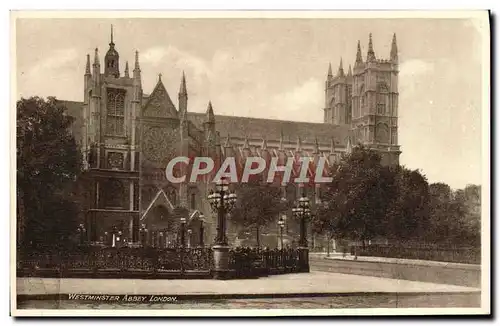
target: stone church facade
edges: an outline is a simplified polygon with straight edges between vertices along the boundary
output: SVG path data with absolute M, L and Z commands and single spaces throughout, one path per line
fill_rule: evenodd
M 210 244 L 215 234 L 215 218 L 206 198 L 213 184 L 207 182 L 172 184 L 167 181 L 165 171 L 168 161 L 177 156 L 209 156 L 216 160 L 231 156 L 241 163 L 249 156 L 292 158 L 297 156 L 324 157 L 330 163 L 335 161 L 354 144 L 360 143 L 381 153 L 385 164 L 398 164 L 400 151 L 398 144 L 398 60 L 396 40 L 394 35 L 389 60 L 376 59 L 370 34 L 367 58 L 362 57 L 359 41 L 354 66 L 344 73 L 342 59 L 336 75 L 329 66 L 325 88 L 324 123 L 313 123 L 217 115 L 217 110 L 209 101 L 205 113 L 190 112 L 188 103 L 189 95 L 186 77 L 182 74 L 176 104 L 159 76 L 156 85 L 149 95 L 143 92 L 139 53 L 135 52 L 135 62 L 131 68 L 127 61 L 122 74 L 119 55 L 111 33 L 111 42 L 102 62 L 97 48 L 92 61 L 88 54 L 84 76 L 84 102 L 64 101 L 69 113 L 76 118 L 73 132 L 81 148 L 85 170 L 83 180 L 86 227 L 89 240 L 93 242 L 109 242 L 110 233 L 121 238 L 120 243 L 137 243 L 144 240 L 161 247 L 176 244 L 179 219 L 176 213 L 177 206 L 187 209 L 187 228 L 195 231 L 188 234 L 188 242 L 195 246 L 200 238 L 199 232 L 202 221 L 200 214 L 204 213 L 203 226 L 205 243 Z M 303 190 L 290 184 L 283 188 L 283 196 L 292 202 Z M 306 186 L 307 193 L 313 204 L 319 200 L 320 185 Z

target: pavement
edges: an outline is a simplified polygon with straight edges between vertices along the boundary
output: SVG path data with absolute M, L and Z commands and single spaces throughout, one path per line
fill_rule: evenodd
M 154 280 L 128 279 L 84 279 L 68 278 L 64 279 L 52 278 L 17 278 L 17 296 L 51 296 L 63 294 L 148 295 L 181 295 L 233 297 L 258 297 L 286 295 L 291 296 L 295 295 L 360 294 L 387 294 L 391 293 L 412 294 L 435 293 L 466 294 L 481 293 L 479 288 L 384 278 L 345 274 L 314 271 L 307 273 L 277 275 L 257 279 L 241 280 Z
M 333 252 L 329 256 L 325 253 L 310 253 L 310 256 L 320 258 L 320 257 L 331 260 L 342 260 L 364 262 L 386 263 L 399 264 L 421 266 L 432 266 L 455 267 L 465 269 L 479 269 L 481 265 L 472 264 L 456 263 L 424 260 L 406 259 L 395 258 L 379 257 L 358 256 L 356 260 L 354 256 L 349 254 L 344 257 L 342 253 Z

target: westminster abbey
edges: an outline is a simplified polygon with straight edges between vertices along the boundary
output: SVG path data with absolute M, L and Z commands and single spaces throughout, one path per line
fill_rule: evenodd
M 175 242 L 175 229 L 179 222 L 174 212 L 178 206 L 187 209 L 188 229 L 203 230 L 206 244 L 215 236 L 215 219 L 206 198 L 211 185 L 202 183 L 170 184 L 165 177 L 165 168 L 169 160 L 177 156 L 236 157 L 239 161 L 253 155 L 284 158 L 297 156 L 324 157 L 331 163 L 357 143 L 381 152 L 384 164 L 398 164 L 400 152 L 398 142 L 398 54 L 396 38 L 394 34 L 388 60 L 377 58 L 370 33 L 367 53 L 363 54 L 358 40 L 355 62 L 345 70 L 342 58 L 335 74 L 329 65 L 325 85 L 324 123 L 314 123 L 217 115 L 217 108 L 207 99 L 206 113 L 191 112 L 189 108 L 189 76 L 181 75 L 177 97 L 173 98 L 159 77 L 143 76 L 141 72 L 140 55 L 136 50 L 134 63 L 122 62 L 111 32 L 109 47 L 103 58 L 97 47 L 92 56 L 88 55 L 84 75 L 83 102 L 63 101 L 71 115 L 76 118 L 73 133 L 82 150 L 85 169 L 85 218 L 89 242 L 106 243 L 110 232 L 120 231 L 120 244 L 132 244 L 140 242 L 140 233 L 148 229 L 147 241 L 153 245 L 163 247 Z M 282 191 L 287 200 L 295 200 L 298 192 L 294 185 L 289 185 Z M 142 78 L 159 78 L 153 90 L 143 90 Z M 317 184 L 306 191 L 312 203 L 318 200 L 320 188 Z M 199 232 L 189 232 L 189 243 L 196 244 L 200 238 Z

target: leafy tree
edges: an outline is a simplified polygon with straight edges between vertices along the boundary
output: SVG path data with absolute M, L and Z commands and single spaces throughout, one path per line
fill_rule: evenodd
M 417 170 L 410 170 L 400 166 L 388 170 L 388 180 L 392 179 L 393 183 L 388 185 L 389 189 L 388 208 L 386 216 L 386 227 L 384 228 L 387 238 L 399 241 L 418 238 L 425 233 L 429 225 L 429 187 L 425 177 Z
M 33 97 L 26 99 L 22 99 L 17 102 L 17 149 L 16 153 L 17 167 L 17 201 L 19 208 L 20 219 L 24 228 L 22 241 L 27 245 L 35 246 L 60 244 L 68 240 L 76 232 L 77 224 L 78 205 L 75 199 L 75 181 L 80 171 L 80 155 L 74 139 L 69 129 L 73 122 L 73 118 L 65 114 L 65 109 L 56 99 L 51 97 L 44 99 L 37 97 Z
M 253 180 L 250 180 L 248 183 L 240 184 L 236 192 L 238 197 L 236 205 L 231 214 L 231 221 L 235 224 L 247 230 L 254 230 L 256 238 L 257 247 L 260 247 L 260 232 L 262 228 L 266 226 L 271 222 L 277 219 L 279 213 L 285 209 L 284 204 L 281 200 L 281 191 L 279 187 Z
M 374 151 L 366 149 L 360 146 L 355 148 L 351 154 L 344 157 L 331 173 L 333 179 L 324 196 L 326 203 L 326 208 L 330 213 L 331 218 L 330 227 L 338 238 L 347 238 L 365 243 L 365 241 L 382 234 L 383 222 L 387 204 L 387 188 L 384 181 L 380 155 Z M 325 218 L 329 214 L 323 214 Z

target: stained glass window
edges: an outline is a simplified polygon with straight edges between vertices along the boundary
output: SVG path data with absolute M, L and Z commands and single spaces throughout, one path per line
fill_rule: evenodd
M 106 130 L 107 134 L 112 135 L 117 135 L 121 136 L 124 135 L 125 111 L 125 91 L 116 89 L 108 89 L 107 96 L 107 115 Z

